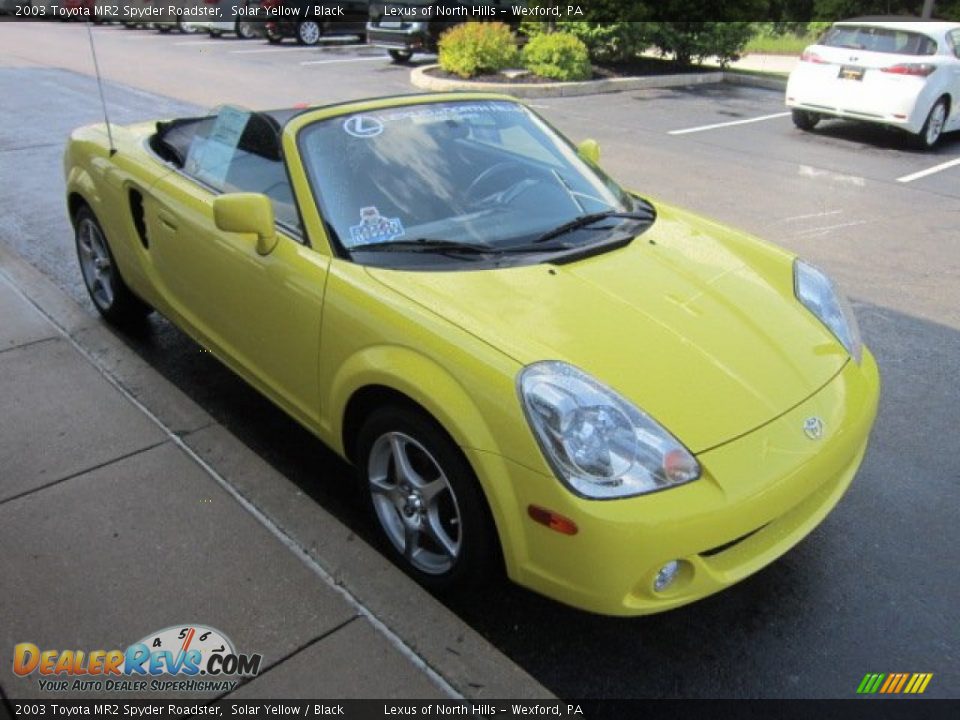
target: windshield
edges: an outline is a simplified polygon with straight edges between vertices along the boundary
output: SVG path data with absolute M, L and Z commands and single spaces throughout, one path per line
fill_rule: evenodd
M 352 251 L 420 242 L 438 247 L 440 241 L 498 250 L 522 246 L 573 220 L 600 213 L 630 213 L 636 202 L 601 171 L 580 158 L 574 149 L 542 120 L 521 105 L 507 101 L 456 101 L 405 106 L 318 121 L 301 130 L 299 142 L 315 198 L 341 247 Z
M 937 46 L 935 41 L 923 34 L 896 29 L 868 26 L 846 25 L 838 25 L 831 28 L 818 43 L 823 46 L 863 50 L 873 52 L 920 56 L 936 54 Z

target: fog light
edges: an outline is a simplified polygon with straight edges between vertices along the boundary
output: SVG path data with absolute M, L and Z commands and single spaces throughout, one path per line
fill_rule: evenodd
M 654 583 L 654 590 L 657 592 L 662 592 L 670 586 L 676 578 L 680 569 L 680 565 L 678 561 L 674 560 L 667 563 L 659 570 Z

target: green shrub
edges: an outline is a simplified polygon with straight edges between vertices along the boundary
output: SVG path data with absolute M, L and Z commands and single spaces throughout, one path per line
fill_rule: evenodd
M 532 38 L 523 49 L 523 63 L 527 69 L 539 76 L 564 81 L 572 81 L 589 79 L 593 73 L 587 46 L 575 36 L 567 33 L 554 33 L 552 34 L 541 34 Z
M 648 23 L 627 21 L 602 23 L 583 21 L 562 21 L 557 24 L 563 31 L 572 34 L 585 43 L 592 59 L 597 62 L 629 62 L 649 46 L 645 31 Z
M 519 63 L 519 54 L 511 30 L 506 24 L 498 22 L 490 23 L 469 22 L 455 26 L 442 35 L 439 42 L 439 63 L 444 70 L 464 78 L 468 78 L 483 74 L 495 73 Z

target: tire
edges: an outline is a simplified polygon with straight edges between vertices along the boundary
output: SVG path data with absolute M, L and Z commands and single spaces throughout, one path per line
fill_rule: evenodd
M 409 63 L 413 56 L 413 51 L 408 50 L 389 49 L 388 53 L 394 63 L 399 64 L 404 64 Z
M 323 30 L 319 22 L 313 21 L 302 21 L 297 25 L 296 32 L 296 39 L 299 44 L 307 46 L 313 46 L 318 44 L 323 34 Z
M 188 25 L 189 21 L 185 21 L 181 18 L 177 18 L 177 27 L 180 33 L 185 34 L 193 34 L 197 33 L 201 29 L 189 24 Z
M 235 32 L 238 38 L 246 40 L 254 38 L 257 34 L 251 22 L 247 21 L 236 21 Z
M 403 407 L 385 407 L 376 411 L 367 419 L 357 438 L 357 460 L 370 497 L 370 508 L 388 553 L 404 571 L 430 590 L 445 593 L 467 590 L 477 582 L 487 581 L 498 571 L 499 547 L 486 500 L 471 467 L 456 445 L 433 420 L 421 412 Z M 405 460 L 406 472 L 395 459 L 399 453 Z
M 156 29 L 161 33 L 164 34 L 169 33 L 172 29 L 170 25 L 158 25 Z
M 141 322 L 152 310 L 149 306 L 132 293 L 121 276 L 101 226 L 90 209 L 84 205 L 77 212 L 74 218 L 76 250 L 85 286 L 98 312 L 109 322 L 117 326 L 129 326 Z
M 281 43 L 283 39 L 283 35 L 276 26 L 265 25 L 264 33 L 268 42 L 272 44 L 277 44 Z
M 820 116 L 815 113 L 803 110 L 795 109 L 792 112 L 792 121 L 797 128 L 806 132 L 812 131 L 819 122 Z
M 947 116 L 947 102 L 946 98 L 941 97 L 934 103 L 920 132 L 918 135 L 913 136 L 914 145 L 921 150 L 931 150 L 936 146 L 942 136 L 943 130 Z

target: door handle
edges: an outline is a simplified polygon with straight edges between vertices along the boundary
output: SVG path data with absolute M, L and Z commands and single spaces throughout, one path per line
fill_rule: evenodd
M 168 230 L 172 232 L 177 232 L 177 226 L 172 217 L 165 213 L 161 212 L 158 214 L 158 218 L 161 224 Z

